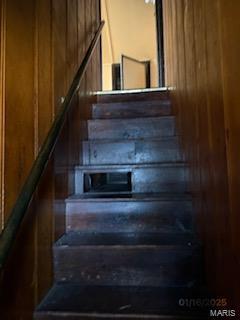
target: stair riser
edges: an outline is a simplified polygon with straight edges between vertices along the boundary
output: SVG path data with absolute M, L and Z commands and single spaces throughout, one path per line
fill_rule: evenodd
M 112 119 L 129 118 L 162 116 L 166 116 L 171 115 L 172 111 L 170 101 L 166 100 L 161 101 L 148 101 L 144 102 L 140 101 L 134 102 L 121 102 L 115 103 L 97 104 L 93 105 L 92 111 L 92 115 L 93 119 Z
M 83 165 L 94 165 L 117 164 L 131 164 L 152 163 L 171 162 L 175 162 L 183 160 L 180 154 L 177 139 L 173 138 L 173 139 L 164 140 L 160 141 L 129 141 L 109 142 L 93 141 L 83 142 L 83 148 L 84 152 Z
M 164 117 L 160 118 L 153 118 L 125 119 L 99 120 L 88 120 L 88 136 L 90 140 L 107 139 L 111 140 L 114 139 L 136 139 L 153 138 L 170 137 L 175 135 L 175 121 L 174 117 Z
M 132 168 L 131 166 L 128 168 L 119 169 L 115 169 L 110 170 L 98 168 L 94 169 L 87 169 L 85 170 L 77 168 L 75 172 L 75 193 L 80 194 L 84 193 L 84 174 L 89 173 L 93 174 L 93 173 L 116 172 L 131 172 L 131 176 L 132 190 L 130 190 L 134 193 L 149 193 L 172 192 L 188 192 L 188 172 L 186 168 L 182 166 L 158 167 L 138 167 Z
M 61 283 L 53 285 L 46 299 L 41 304 L 35 314 L 35 319 L 63 319 L 137 319 L 188 320 L 205 320 L 208 318 L 209 310 L 201 307 L 190 308 L 186 306 L 184 307 L 179 305 L 179 299 L 183 298 L 194 299 L 201 298 L 206 299 L 209 295 L 203 292 L 188 288 L 162 288 L 150 287 L 128 287 L 118 286 L 112 287 L 94 286 L 81 286 L 71 283 Z
M 98 95 L 98 99 L 97 99 L 99 103 L 106 103 L 125 102 L 129 102 L 134 101 L 132 102 L 139 101 L 152 101 L 156 100 L 161 101 L 161 100 L 165 101 L 165 100 L 169 99 L 169 92 L 165 90 L 166 91 L 147 92 L 137 93 L 133 93 L 125 94 L 127 93 L 119 94 L 110 94 Z
M 74 314 L 66 312 L 60 312 L 62 313 L 55 312 L 51 312 L 47 313 L 44 312 L 40 313 L 36 312 L 34 316 L 34 320 L 56 320 L 60 319 L 71 320 L 103 320 L 107 319 L 112 320 L 130 320 L 134 319 L 139 320 L 156 320 L 154 319 L 163 320 L 206 320 L 206 317 L 187 317 L 179 316 L 150 315 L 146 315 L 132 314 L 128 316 L 129 315 L 111 314 L 90 314 L 92 313 L 84 314 Z
M 110 232 L 125 232 L 129 231 L 148 232 L 154 232 L 174 227 L 180 230 L 180 224 L 187 230 L 192 230 L 192 206 L 191 201 L 171 201 L 128 201 L 128 202 L 119 200 L 114 202 L 108 201 L 101 201 L 67 202 L 66 207 L 66 223 L 67 231 L 74 230 Z
M 72 281 L 84 285 L 93 285 L 142 286 L 171 286 L 188 285 L 198 277 L 198 267 L 199 257 L 191 247 L 174 248 L 169 247 L 145 246 L 85 246 L 73 247 L 63 246 L 54 248 L 55 281 Z

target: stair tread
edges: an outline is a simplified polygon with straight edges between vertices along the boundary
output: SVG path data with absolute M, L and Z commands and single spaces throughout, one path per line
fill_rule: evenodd
M 62 312 L 94 314 L 92 313 L 106 314 L 139 315 L 139 319 L 143 315 L 186 315 L 186 310 L 189 316 L 196 314 L 196 308 L 183 308 L 179 306 L 179 299 L 182 298 L 199 297 L 199 293 L 198 290 L 186 288 L 180 288 L 168 287 L 170 288 L 127 286 L 115 287 L 109 286 L 83 286 L 72 283 L 61 284 L 63 283 L 58 283 L 53 286 L 48 294 L 36 310 L 36 313 L 41 312 Z M 203 314 L 205 310 L 200 310 Z M 197 315 L 201 312 L 198 310 Z
M 127 110 L 133 108 L 137 111 L 138 108 L 147 107 L 145 108 L 157 107 L 161 108 L 162 107 L 167 107 L 171 106 L 171 103 L 169 99 L 164 99 L 162 100 L 154 100 L 140 101 L 142 100 L 134 101 L 116 102 L 100 103 L 102 102 L 95 103 L 92 105 L 94 109 L 97 108 L 116 108 L 116 109 L 120 108 L 127 109 Z
M 121 101 L 113 102 L 98 102 L 93 104 L 94 107 L 99 106 L 99 107 L 112 106 L 117 106 L 115 107 L 122 106 L 127 106 L 125 107 L 132 106 L 136 106 L 141 105 L 139 106 L 150 104 L 155 106 L 159 106 L 159 107 L 167 105 L 171 105 L 171 103 L 170 99 L 166 98 L 165 99 L 159 100 L 151 100 L 151 99 L 143 101 L 139 99 L 140 100 L 131 101 L 127 101 L 119 102 Z
M 75 168 L 79 170 L 100 170 L 98 169 L 107 170 L 128 170 L 142 168 L 157 168 L 180 167 L 180 168 L 184 167 L 188 167 L 188 163 L 181 161 L 177 162 L 165 162 L 161 163 L 133 164 L 129 164 L 125 165 L 123 164 L 103 165 L 90 165 L 76 166 Z
M 173 115 L 162 115 L 164 116 L 148 117 L 144 117 L 144 116 L 136 118 L 129 118 L 111 119 L 89 119 L 88 122 L 91 123 L 105 123 L 103 122 L 110 123 L 114 123 L 127 122 L 136 123 L 136 124 L 142 121 L 147 122 L 145 123 L 152 122 L 156 122 L 160 121 L 160 122 L 164 119 L 175 119 L 175 116 Z
M 192 199 L 192 194 L 190 193 L 157 193 L 153 194 L 145 193 L 133 193 L 127 192 L 123 194 L 115 193 L 107 193 L 101 194 L 95 193 L 89 194 L 76 194 L 69 196 L 66 200 L 67 202 L 84 201 L 119 201 L 119 200 L 128 202 L 129 201 L 139 201 L 137 200 L 146 201 L 191 201 Z
M 119 139 L 121 138 L 114 139 L 108 140 L 110 139 L 104 139 L 104 138 L 100 140 L 99 139 L 83 140 L 83 142 L 94 143 L 99 143 L 97 144 L 106 143 L 110 143 L 108 144 L 116 143 L 125 142 L 123 143 L 130 142 L 155 142 L 159 143 L 167 141 L 177 141 L 178 143 L 180 136 L 178 135 L 174 135 L 176 136 L 156 137 L 150 138 L 148 137 L 139 139 L 135 138 L 130 138 L 126 140 L 127 139 Z
M 162 100 L 169 99 L 169 91 L 167 88 L 163 87 L 164 88 L 145 89 L 137 90 L 139 89 L 129 90 L 121 90 L 107 91 L 99 92 L 97 97 L 99 103 L 104 103 L 123 102 L 127 101 L 126 102 L 138 100 L 144 101 L 153 100 Z
M 180 246 L 185 248 L 192 248 L 192 246 L 199 245 L 197 240 L 192 233 L 188 232 L 177 232 L 172 229 L 172 233 L 147 233 L 121 232 L 117 233 L 105 232 L 93 232 L 71 231 L 63 235 L 55 244 L 56 247 L 61 246 L 86 246 L 84 245 L 96 246 L 151 246 L 151 245 L 160 247 L 163 246 L 164 248 L 168 247 L 168 249 L 176 247 L 180 251 Z

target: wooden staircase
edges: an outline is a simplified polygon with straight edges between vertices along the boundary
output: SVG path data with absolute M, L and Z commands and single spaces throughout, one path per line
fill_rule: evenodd
M 54 244 L 54 273 L 55 281 L 52 288 L 35 311 L 35 319 L 190 319 L 207 319 L 203 309 L 183 307 L 179 303 L 179 299 L 192 299 L 201 295 L 203 283 L 201 252 L 201 247 L 194 231 L 194 222 L 191 194 L 189 188 L 188 166 L 184 162 L 179 146 L 171 105 L 166 91 L 144 93 L 100 95 L 97 104 L 92 105 L 92 118 L 88 122 L 88 140 L 82 142 L 83 154 L 82 165 L 75 168 L 75 194 L 66 199 L 66 233 Z

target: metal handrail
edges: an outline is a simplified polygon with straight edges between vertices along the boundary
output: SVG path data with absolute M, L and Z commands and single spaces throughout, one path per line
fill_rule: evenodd
M 11 212 L 10 216 L 2 233 L 0 236 L 0 269 L 3 268 L 13 244 L 22 221 L 41 177 L 51 155 L 60 132 L 62 128 L 73 98 L 77 91 L 78 91 L 86 70 L 91 58 L 100 38 L 105 21 L 102 21 L 99 26 L 83 60 L 74 78 L 67 94 L 54 121 L 42 146 L 22 189 Z

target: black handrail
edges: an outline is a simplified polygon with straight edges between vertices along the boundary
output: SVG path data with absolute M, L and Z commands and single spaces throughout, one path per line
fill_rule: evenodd
M 98 43 L 105 22 L 102 21 L 92 41 L 80 66 L 73 80 L 69 90 L 52 125 L 46 138 L 28 176 L 8 219 L 6 226 L 0 236 L 0 269 L 3 268 L 15 239 L 19 228 L 28 207 L 41 177 L 51 155 L 57 139 L 63 125 L 72 100 L 75 94 L 79 89 L 82 80 L 95 48 Z

